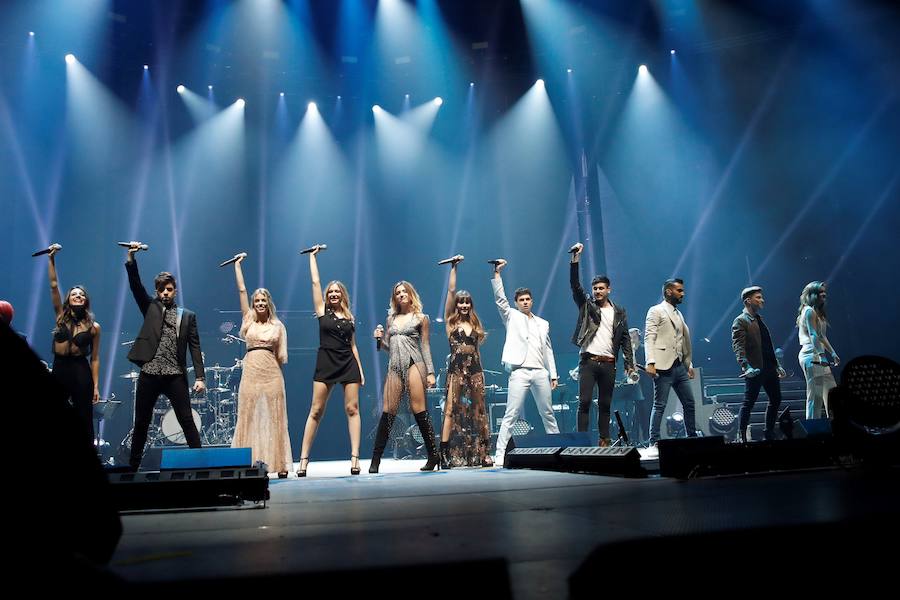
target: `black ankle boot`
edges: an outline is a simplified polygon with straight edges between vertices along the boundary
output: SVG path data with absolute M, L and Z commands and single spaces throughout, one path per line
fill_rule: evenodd
M 369 473 L 379 473 L 380 461 L 384 451 L 387 441 L 389 435 L 394 423 L 395 415 L 383 412 L 380 419 L 375 439 L 372 458 L 369 469 Z
M 449 449 L 449 441 L 440 441 L 440 469 L 448 469 L 452 468 Z
M 437 451 L 435 440 L 435 433 L 431 419 L 427 410 L 414 415 L 418 426 L 422 435 L 426 449 L 428 453 L 428 459 L 426 463 L 420 470 L 423 471 L 430 471 L 440 467 L 440 457 Z

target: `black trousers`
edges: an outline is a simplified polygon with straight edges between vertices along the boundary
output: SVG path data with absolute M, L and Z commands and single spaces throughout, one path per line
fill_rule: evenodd
M 68 391 L 71 402 L 83 424 L 84 432 L 89 437 L 92 447 L 94 444 L 93 397 L 94 383 L 89 361 L 86 356 L 56 355 L 54 357 L 52 372 L 54 376 Z
M 578 431 L 588 431 L 588 423 L 590 408 L 595 387 L 598 388 L 598 424 L 599 438 L 609 438 L 611 404 L 615 383 L 615 362 L 596 362 L 583 357 L 579 364 L 579 386 Z
M 136 470 L 140 465 L 154 409 L 158 397 L 161 393 L 169 399 L 189 446 L 193 448 L 201 447 L 200 435 L 193 420 L 186 375 L 151 375 L 141 372 L 138 379 L 135 403 L 135 419 L 129 465 Z
M 765 415 L 765 434 L 768 439 L 773 432 L 778 410 L 782 399 L 778 375 L 776 369 L 763 369 L 761 373 L 755 377 L 745 379 L 745 390 L 744 401 L 740 411 L 739 424 L 739 430 L 741 439 L 746 442 L 746 430 L 750 420 L 750 414 L 757 399 L 761 388 L 765 390 L 768 397 L 768 403 Z

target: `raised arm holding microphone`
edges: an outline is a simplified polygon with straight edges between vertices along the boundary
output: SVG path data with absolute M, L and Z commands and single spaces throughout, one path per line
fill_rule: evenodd
M 225 263 L 233 262 L 242 318 L 240 336 L 245 340 L 247 350 L 242 362 L 243 370 L 238 393 L 238 413 L 232 447 L 251 447 L 253 461 L 262 461 L 281 478 L 286 478 L 293 464 L 288 424 L 285 387 L 282 368 L 288 359 L 286 329 L 279 319 L 269 290 L 260 287 L 248 296 L 241 264 L 246 257 L 246 253 L 240 253 Z
M 68 391 L 73 406 L 84 424 L 85 432 L 90 435 L 90 441 L 94 444 L 93 404 L 99 402 L 100 334 L 100 324 L 94 320 L 90 297 L 84 286 L 78 285 L 70 287 L 63 301 L 59 292 L 55 255 L 63 246 L 53 243 L 47 250 L 38 252 L 33 256 L 48 255 L 48 274 L 52 301 L 56 319 L 53 334 L 53 374 Z
M 513 310 L 506 297 L 500 272 L 507 263 L 505 259 L 497 259 L 494 264 L 493 277 L 491 281 L 496 305 L 506 330 L 506 337 L 502 353 L 502 364 L 510 372 L 506 409 L 498 436 L 494 464 L 503 464 L 507 445 L 511 436 L 511 426 L 522 416 L 526 394 L 530 389 L 547 433 L 560 433 L 552 408 L 552 391 L 557 386 L 558 378 L 549 331 L 549 323 L 532 313 L 533 298 L 530 290 L 523 287 L 515 289 L 514 298 L 518 310 Z
M 128 359 L 140 368 L 136 391 L 135 417 L 130 460 L 131 469 L 137 470 L 140 465 L 155 404 L 159 395 L 163 394 L 169 399 L 189 446 L 196 449 L 201 446 L 200 436 L 192 416 L 187 379 L 187 354 L 190 353 L 196 376 L 193 388 L 198 393 L 205 390 L 205 374 L 195 313 L 176 305 L 177 283 L 172 273 L 161 272 L 154 279 L 155 296 L 151 296 L 142 284 L 134 254 L 147 247 L 139 242 L 129 242 L 125 265 L 132 294 L 144 320 L 139 333 L 128 355 Z
M 612 290 L 610 280 L 605 276 L 595 276 L 591 283 L 591 296 L 586 294 L 580 282 L 579 266 L 584 244 L 578 243 L 572 249 L 572 258 L 570 264 L 570 284 L 574 301 L 579 311 L 578 319 L 572 342 L 581 349 L 579 365 L 579 388 L 578 431 L 587 432 L 589 415 L 594 388 L 598 388 L 598 418 L 599 446 L 603 447 L 611 445 L 609 433 L 610 425 L 610 412 L 616 377 L 616 360 L 621 349 L 627 374 L 631 377 L 635 370 L 634 358 L 625 309 L 611 302 L 609 295 Z

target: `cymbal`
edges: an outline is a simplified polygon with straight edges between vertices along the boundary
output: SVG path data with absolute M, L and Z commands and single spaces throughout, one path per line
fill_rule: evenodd
M 226 367 L 215 365 L 216 366 L 206 367 L 205 370 L 208 371 L 217 372 L 221 372 L 233 370 L 235 366 Z
M 214 388 L 207 388 L 207 392 L 218 393 L 230 392 L 233 391 L 229 388 L 225 387 L 218 387 Z
M 140 372 L 138 371 L 131 371 L 131 372 L 118 376 L 121 378 L 134 380 L 139 378 Z

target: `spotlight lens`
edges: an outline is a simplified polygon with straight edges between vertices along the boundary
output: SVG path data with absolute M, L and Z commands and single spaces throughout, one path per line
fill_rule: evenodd
M 543 79 L 539 79 L 536 81 L 536 85 L 542 87 L 546 84 L 545 83 Z
M 145 64 L 144 66 L 143 64 L 143 69 L 146 70 L 150 69 L 149 68 L 149 66 Z
M 434 103 L 439 106 L 442 105 L 443 101 L 441 97 L 437 97 L 434 99 Z
M 178 85 L 176 89 L 176 91 L 180 94 L 184 93 L 186 89 L 184 85 Z
M 213 89 L 213 86 L 212 85 L 208 85 L 208 89 L 211 90 Z
M 284 92 L 280 92 L 280 97 L 284 97 L 285 95 L 285 93 Z
M 567 73 L 571 73 L 572 71 L 571 67 L 570 69 L 569 67 L 567 70 Z
M 470 82 L 470 87 L 473 87 L 475 85 L 474 82 Z
M 411 96 L 409 94 L 404 94 L 406 95 L 403 97 L 408 98 Z
M 338 100 L 341 100 L 342 98 L 341 94 L 340 96 L 339 94 L 337 97 Z
M 381 110 L 381 107 L 377 104 L 372 107 L 373 112 L 377 112 Z
M 245 105 L 245 103 L 244 99 L 240 98 L 238 98 L 236 102 L 236 103 L 239 108 L 243 108 Z
M 315 102 L 312 101 L 308 103 L 308 109 L 313 110 L 317 110 L 317 106 Z
M 67 54 L 65 57 L 66 62 L 69 64 L 73 64 L 76 60 L 74 55 L 72 54 Z
M 670 54 L 673 55 L 677 54 L 676 53 L 676 52 L 673 48 L 671 51 L 670 49 Z
M 646 66 L 642 64 L 642 65 L 639 66 L 639 72 L 643 74 L 647 73 L 648 70 Z
M 29 36 L 33 36 L 32 37 L 36 34 L 32 31 L 29 31 Z

